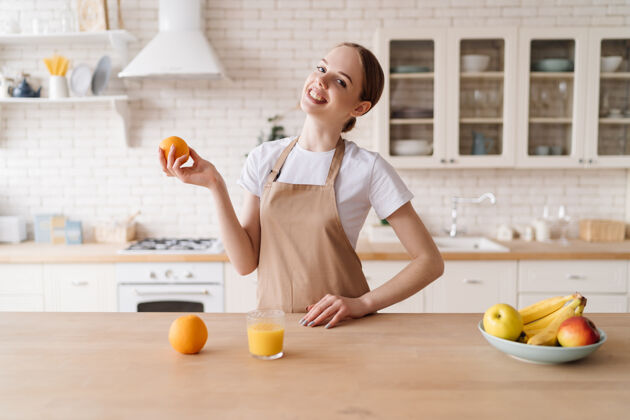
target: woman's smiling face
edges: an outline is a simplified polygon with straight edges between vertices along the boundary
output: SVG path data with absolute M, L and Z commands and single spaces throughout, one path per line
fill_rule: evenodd
M 369 108 L 370 102 L 359 100 L 363 84 L 363 69 L 359 54 L 356 50 L 350 47 L 341 46 L 334 49 L 324 58 L 319 63 L 306 80 L 300 103 L 301 109 L 308 114 L 315 115 L 322 117 L 335 123 L 342 124 L 351 116 L 363 115 Z

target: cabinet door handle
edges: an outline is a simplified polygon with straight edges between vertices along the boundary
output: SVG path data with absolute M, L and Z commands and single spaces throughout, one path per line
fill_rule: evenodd
M 83 280 L 81 281 L 77 280 L 73 280 L 72 283 L 75 286 L 84 286 L 88 284 L 88 282 Z
M 570 274 L 566 274 L 566 279 L 569 280 L 583 280 L 587 278 L 587 276 L 578 274 L 572 274 L 568 273 Z
M 447 161 L 447 160 L 443 158 L 441 159 L 440 160 L 441 163 L 446 163 Z
M 478 279 L 473 279 L 465 278 L 467 279 L 463 279 L 463 282 L 467 284 L 479 284 L 483 283 L 482 280 Z

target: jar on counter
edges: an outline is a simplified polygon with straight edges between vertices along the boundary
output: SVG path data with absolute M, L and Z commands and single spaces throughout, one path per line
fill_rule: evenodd
M 547 221 L 543 219 L 538 219 L 534 221 L 535 239 L 538 241 L 549 241 L 551 237 L 551 232 L 550 227 Z

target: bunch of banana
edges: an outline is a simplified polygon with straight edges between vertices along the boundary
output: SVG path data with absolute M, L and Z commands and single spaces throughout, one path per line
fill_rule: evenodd
M 586 298 L 576 292 L 571 295 L 554 297 L 540 301 L 519 311 L 523 319 L 524 324 L 523 333 L 518 341 L 534 345 L 544 345 L 553 346 L 557 345 L 557 332 L 560 325 L 563 321 L 573 316 L 581 316 L 586 304 Z

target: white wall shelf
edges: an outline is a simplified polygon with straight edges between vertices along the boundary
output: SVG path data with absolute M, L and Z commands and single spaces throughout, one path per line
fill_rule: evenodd
M 110 31 L 88 32 L 53 33 L 49 34 L 8 34 L 0 35 L 0 44 L 15 45 L 57 45 L 75 43 L 109 43 L 111 46 L 121 58 L 124 64 L 128 62 L 127 44 L 137 40 L 132 34 L 125 30 L 108 30 Z
M 78 43 L 89 44 L 108 43 L 125 66 L 128 61 L 128 43 L 137 41 L 135 37 L 126 30 L 107 30 L 109 31 L 87 32 L 53 33 L 47 34 L 8 34 L 0 35 L 0 45 L 60 45 Z M 110 103 L 120 119 L 121 135 L 125 145 L 129 147 L 129 117 L 128 96 L 124 95 L 73 97 L 56 99 L 42 98 L 6 98 L 0 99 L 0 107 L 18 104 L 38 105 L 59 104 L 78 104 L 101 103 L 106 102 Z
M 112 107 L 119 117 L 122 137 L 125 145 L 129 147 L 129 114 L 128 101 L 129 99 L 127 95 L 113 95 L 111 96 L 100 96 L 72 97 L 56 99 L 42 98 L 4 98 L 0 99 L 0 107 L 22 104 L 23 105 L 49 105 L 54 106 L 54 104 L 79 104 L 102 103 L 110 103 Z

